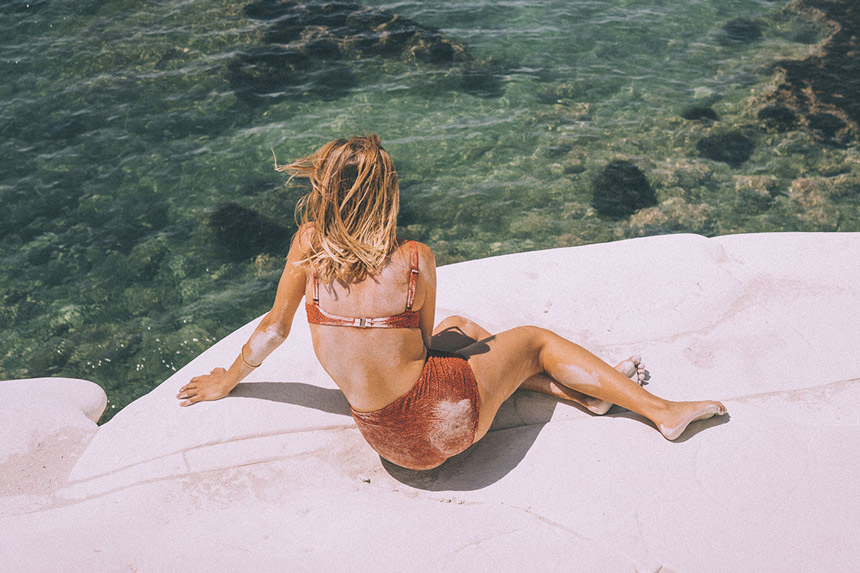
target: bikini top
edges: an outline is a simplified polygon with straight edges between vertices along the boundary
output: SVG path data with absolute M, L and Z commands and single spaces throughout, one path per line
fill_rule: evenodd
M 419 312 L 412 310 L 416 289 L 418 274 L 418 256 L 417 247 L 413 241 L 408 241 L 411 251 L 410 264 L 410 273 L 406 307 L 405 311 L 396 315 L 386 317 L 360 318 L 345 317 L 328 313 L 319 307 L 319 290 L 317 273 L 313 273 L 313 301 L 306 303 L 307 321 L 311 324 L 338 326 L 350 326 L 362 328 L 419 328 Z

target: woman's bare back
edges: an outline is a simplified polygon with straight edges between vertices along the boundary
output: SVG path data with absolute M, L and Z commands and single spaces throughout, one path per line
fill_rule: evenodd
M 357 411 L 374 411 L 389 404 L 409 390 L 420 375 L 426 354 L 425 340 L 422 328 L 365 328 L 310 323 L 309 326 L 315 352 L 322 366 L 344 393 L 349 403 Z M 320 308 L 327 313 L 344 317 L 392 317 L 403 313 L 406 307 L 410 276 L 409 247 L 404 242 L 394 252 L 378 274 L 350 284 L 319 282 L 318 295 Z M 412 310 L 426 315 L 425 303 L 435 304 L 435 300 L 428 302 L 428 290 L 435 291 L 435 285 L 429 285 L 426 275 L 435 276 L 428 268 L 433 262 L 419 256 L 417 282 Z M 307 302 L 312 305 L 313 290 L 312 277 L 309 271 L 305 295 Z

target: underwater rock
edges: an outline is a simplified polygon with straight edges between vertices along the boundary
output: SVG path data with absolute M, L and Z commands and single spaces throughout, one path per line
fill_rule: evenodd
M 724 44 L 739 43 L 748 43 L 753 42 L 762 38 L 762 28 L 760 22 L 751 19 L 743 18 L 737 18 L 729 21 L 722 27 L 719 39 L 720 43 Z
M 697 144 L 697 149 L 700 155 L 705 158 L 726 163 L 733 167 L 737 167 L 749 159 L 755 147 L 753 141 L 737 130 L 722 133 L 703 137 Z
M 694 106 L 687 108 L 680 114 L 683 119 L 694 121 L 715 121 L 719 120 L 718 114 L 709 106 Z
M 784 60 L 777 64 L 784 72 L 784 80 L 770 97 L 770 101 L 790 106 L 808 117 L 808 126 L 818 135 L 831 138 L 837 135 L 845 142 L 858 136 L 860 120 L 860 60 L 857 56 L 860 51 L 860 4 L 855 0 L 800 0 L 791 4 L 790 9 L 801 11 L 810 10 L 818 17 L 823 16 L 835 32 L 813 54 L 803 60 Z M 812 117 L 825 112 L 843 118 L 846 123 L 844 127 L 835 129 L 837 123 L 827 119 Z
M 488 230 L 498 229 L 503 223 L 502 214 L 499 209 L 493 207 L 491 202 L 481 195 L 472 195 L 464 197 L 458 201 L 454 207 L 453 221 L 457 224 L 480 230 Z
M 607 165 L 595 179 L 592 186 L 593 194 L 592 205 L 601 216 L 612 218 L 622 218 L 632 214 L 640 209 L 656 205 L 657 201 L 655 193 L 642 171 L 635 165 L 628 161 L 622 160 L 614 160 Z
M 571 143 L 556 143 L 539 149 L 538 153 L 545 157 L 551 158 L 563 156 L 570 152 L 573 147 Z
M 786 131 L 796 127 L 798 120 L 797 115 L 793 109 L 783 104 L 776 103 L 768 105 L 763 108 L 758 112 L 757 117 L 765 126 L 776 129 L 780 131 Z
M 580 157 L 569 157 L 561 164 L 563 173 L 569 175 L 575 175 L 584 172 L 586 169 L 586 162 L 584 158 Z
M 696 160 L 690 160 L 685 158 L 681 158 L 676 161 L 670 170 L 665 182 L 666 187 L 678 187 L 682 189 L 686 192 L 709 184 L 712 180 L 713 176 L 713 171 L 711 167 L 703 162 Z
M 501 79 L 504 75 L 504 71 L 499 65 L 492 63 L 483 65 L 473 64 L 465 66 L 462 72 L 461 88 L 463 92 L 479 97 L 488 98 L 494 98 L 502 96 L 504 91 L 504 85 Z
M 287 251 L 292 231 L 261 214 L 253 210 L 234 203 L 224 203 L 216 206 L 211 213 L 207 222 L 209 228 L 214 234 L 215 242 L 219 252 L 225 254 L 228 259 L 238 261 L 252 258 L 261 253 L 283 254 Z
M 29 293 L 17 288 L 8 288 L 0 293 L 0 320 L 8 328 L 18 322 L 22 323 L 35 317 L 43 312 L 44 303 Z
M 839 210 L 831 200 L 832 182 L 826 178 L 799 178 L 792 181 L 788 198 L 788 214 L 793 218 L 798 231 L 837 231 L 840 218 Z
M 354 2 L 322 1 L 261 0 L 244 6 L 245 15 L 268 26 L 263 38 L 266 44 L 239 54 L 230 64 L 230 80 L 237 95 L 245 100 L 262 100 L 307 93 L 334 99 L 345 95 L 357 84 L 349 63 L 362 58 L 379 57 L 432 65 L 447 66 L 471 62 L 464 45 L 446 38 L 438 29 L 426 26 L 381 9 L 366 7 Z M 473 63 L 463 69 L 462 88 L 468 93 L 495 97 L 500 95 L 499 75 L 492 68 L 484 68 Z
M 702 203 L 691 204 L 679 198 L 672 198 L 657 206 L 644 209 L 633 215 L 630 220 L 631 229 L 636 236 L 649 236 L 676 233 L 683 233 L 710 234 L 713 230 L 713 220 L 711 216 L 713 208 L 706 204 Z
M 265 46 L 239 53 L 229 64 L 230 80 L 238 97 L 245 100 L 254 100 L 260 98 L 273 98 L 301 93 L 312 93 L 317 96 L 333 99 L 344 95 L 355 86 L 354 76 L 346 66 L 336 64 L 321 65 L 315 62 L 313 57 L 297 49 L 286 48 L 279 46 Z
M 777 185 L 778 181 L 775 176 L 765 175 L 756 175 L 752 176 L 744 175 L 735 175 L 733 178 L 738 203 L 746 209 L 761 210 L 768 208 L 776 195 L 778 190 Z
M 510 224 L 508 228 L 511 236 L 526 241 L 536 236 L 558 236 L 562 229 L 562 224 L 557 212 L 528 212 L 514 219 Z
M 839 131 L 847 127 L 847 123 L 834 114 L 822 112 L 820 113 L 814 113 L 807 116 L 807 121 L 810 128 L 817 133 L 826 139 L 833 139 Z

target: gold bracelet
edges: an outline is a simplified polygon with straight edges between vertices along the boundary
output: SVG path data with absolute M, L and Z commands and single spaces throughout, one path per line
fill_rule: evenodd
M 260 364 L 256 365 L 252 365 L 247 362 L 244 356 L 244 345 L 243 345 L 240 351 L 240 358 L 243 363 L 248 367 L 252 369 L 259 368 Z

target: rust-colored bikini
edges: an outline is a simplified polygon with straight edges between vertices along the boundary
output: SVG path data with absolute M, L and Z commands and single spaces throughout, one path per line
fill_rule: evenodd
M 461 452 L 473 444 L 478 422 L 478 395 L 477 382 L 468 361 L 456 354 L 428 349 L 424 367 L 418 380 L 407 393 L 381 409 L 371 412 L 360 412 L 351 408 L 352 415 L 362 435 L 380 456 L 396 464 L 410 469 L 423 470 L 438 466 L 448 458 Z M 418 257 L 416 245 L 410 240 L 410 274 L 406 308 L 404 312 L 390 317 L 356 318 L 339 316 L 328 313 L 319 307 L 318 276 L 313 275 L 313 301 L 306 304 L 308 322 L 313 324 L 365 328 L 419 328 L 419 312 L 412 310 L 418 277 Z

